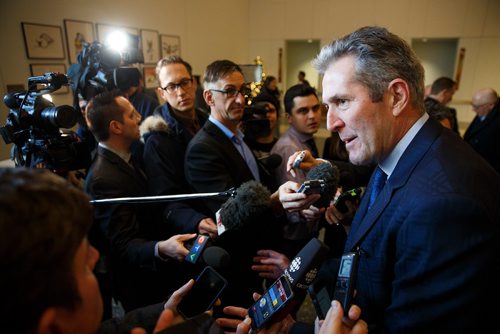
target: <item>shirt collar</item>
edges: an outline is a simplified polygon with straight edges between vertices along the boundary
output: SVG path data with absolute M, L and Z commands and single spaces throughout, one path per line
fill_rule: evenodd
M 379 166 L 387 175 L 388 180 L 397 165 L 399 160 L 413 139 L 428 119 L 429 117 L 427 113 L 424 113 L 415 123 L 408 131 L 398 143 L 386 159 L 380 163 L 379 162 Z
M 289 130 L 293 135 L 296 139 L 297 138 L 300 142 L 305 143 L 309 140 L 313 138 L 313 135 L 309 134 L 305 134 L 298 131 L 292 125 L 291 127 L 290 125 Z
M 112 152 L 118 156 L 128 164 L 130 160 L 131 156 L 131 153 L 129 152 L 124 152 L 116 150 L 101 142 L 98 143 L 99 146 Z
M 243 140 L 244 136 L 243 132 L 239 129 L 238 129 L 236 134 L 235 134 L 229 129 L 219 121 L 216 119 L 211 115 L 209 117 L 209 121 L 210 121 L 214 124 L 231 140 L 234 138 L 232 137 L 237 137 L 238 139 Z

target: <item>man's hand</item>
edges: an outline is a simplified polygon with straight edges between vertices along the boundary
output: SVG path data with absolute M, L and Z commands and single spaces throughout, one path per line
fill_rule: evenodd
M 334 300 L 331 305 L 332 305 L 325 317 L 325 320 L 319 322 L 320 327 L 319 330 L 319 334 L 368 334 L 368 327 L 365 321 L 360 319 L 361 314 L 361 310 L 357 305 L 352 305 L 348 314 L 348 318 L 344 317 L 344 312 L 341 305 L 338 301 Z
M 290 261 L 285 255 L 275 251 L 271 250 L 257 250 L 257 256 L 252 259 L 256 264 L 251 267 L 254 271 L 258 272 L 260 277 L 267 278 L 275 280 L 282 275 L 284 271 L 289 265 Z
M 218 236 L 217 227 L 214 221 L 210 218 L 205 218 L 200 221 L 198 225 L 198 230 L 199 234 L 203 234 L 208 235 L 213 240 L 215 240 Z
M 280 201 L 284 209 L 291 212 L 304 210 L 305 209 L 309 209 L 310 206 L 322 196 L 319 194 L 313 194 L 307 195 L 303 193 L 297 193 L 298 189 L 300 188 L 300 184 L 292 181 L 288 181 L 279 187 L 278 192 L 279 201 Z
M 169 257 L 175 259 L 182 262 L 189 252 L 189 250 L 184 246 L 184 242 L 193 238 L 197 235 L 195 234 L 181 234 L 179 235 L 175 235 L 168 239 L 158 243 L 158 250 L 161 257 Z
M 294 178 L 296 175 L 294 168 L 299 168 L 306 172 L 317 165 L 322 162 L 317 161 L 307 149 L 303 151 L 298 151 L 293 154 L 289 157 L 287 162 L 286 169 Z M 295 161 L 299 156 L 303 157 L 301 161 L 295 164 Z
M 318 208 L 312 205 L 307 209 L 301 210 L 300 213 L 306 220 L 306 221 L 310 223 L 318 221 L 321 218 L 325 211 L 325 208 Z

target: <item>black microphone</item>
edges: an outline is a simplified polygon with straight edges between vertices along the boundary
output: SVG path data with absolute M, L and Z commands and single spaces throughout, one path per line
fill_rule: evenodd
M 314 281 L 321 265 L 325 259 L 329 251 L 329 247 L 318 239 L 313 237 L 296 255 L 284 272 L 284 276 L 288 278 L 293 290 L 296 295 L 303 296 L 306 294 L 310 284 Z
M 185 256 L 185 261 L 193 264 L 197 264 L 199 263 L 213 267 L 217 269 L 222 269 L 227 267 L 230 263 L 230 257 L 228 252 L 222 248 L 217 246 L 212 246 L 212 243 L 208 235 L 200 234 L 195 238 L 184 243 L 184 246 L 190 250 L 186 257 Z
M 217 224 L 219 236 L 227 230 L 241 230 L 246 226 L 259 224 L 262 221 L 263 215 L 267 214 L 271 208 L 271 203 L 270 198 L 271 194 L 269 190 L 259 182 L 253 180 L 243 183 L 236 191 L 236 195 L 230 198 L 224 203 L 216 214 Z
M 230 256 L 228 252 L 222 248 L 217 246 L 213 246 L 206 248 L 202 255 L 203 262 L 207 265 L 212 267 L 216 269 L 223 269 L 228 267 L 231 261 Z
M 322 197 L 314 203 L 314 207 L 315 206 L 319 208 L 324 207 L 328 207 L 336 192 L 339 183 L 340 175 L 339 169 L 335 166 L 327 162 L 324 162 L 312 168 L 306 175 L 306 180 L 315 180 L 319 179 L 323 180 L 324 185 L 321 189 L 320 193 Z

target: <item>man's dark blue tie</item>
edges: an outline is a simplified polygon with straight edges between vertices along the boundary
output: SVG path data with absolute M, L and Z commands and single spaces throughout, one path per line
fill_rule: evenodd
M 387 176 L 380 167 L 375 168 L 374 177 L 372 188 L 370 193 L 368 209 L 370 209 L 374 203 L 376 201 L 375 200 L 385 184 L 387 177 Z

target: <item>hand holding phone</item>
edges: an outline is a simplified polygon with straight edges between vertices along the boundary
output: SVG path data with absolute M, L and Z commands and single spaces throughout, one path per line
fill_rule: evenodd
M 198 259 L 202 253 L 209 239 L 209 237 L 210 236 L 201 234 L 196 237 L 194 241 L 190 247 L 190 251 L 189 252 L 185 258 L 185 261 L 193 263 L 193 264 L 197 262 Z M 186 247 L 189 247 L 188 243 L 186 243 Z
M 338 197 L 334 204 L 337 209 L 338 210 L 342 213 L 347 213 L 348 209 L 346 205 L 346 201 L 350 201 L 354 203 L 355 201 L 359 200 L 360 197 L 362 193 L 362 188 L 358 187 L 344 192 Z
M 177 311 L 185 318 L 189 319 L 209 310 L 211 308 L 226 286 L 227 282 L 216 270 L 207 265 L 197 278 L 193 286 L 183 298 L 177 306 Z
M 354 296 L 355 285 L 357 276 L 357 272 L 359 255 L 358 252 L 349 252 L 344 254 L 343 254 L 341 259 L 335 287 L 333 299 L 337 300 L 341 303 L 344 310 L 349 310 Z
M 319 179 L 317 180 L 310 180 L 304 181 L 304 182 L 297 191 L 299 193 L 304 193 L 308 195 L 310 194 L 317 193 L 321 193 L 325 186 L 325 184 L 324 180 Z
M 252 320 L 252 328 L 255 332 L 257 331 L 266 325 L 271 323 L 276 314 L 285 307 L 288 302 L 293 298 L 293 292 L 290 284 L 288 280 L 285 276 L 281 276 L 278 280 L 276 280 L 270 288 L 258 299 L 254 305 L 252 305 L 248 311 L 248 315 Z

